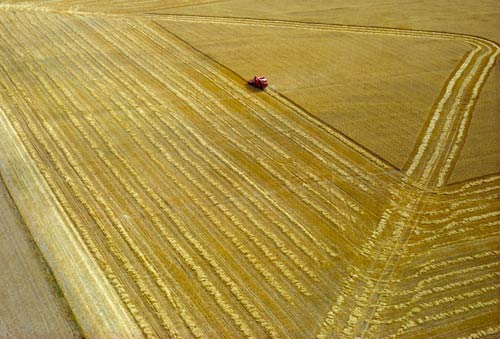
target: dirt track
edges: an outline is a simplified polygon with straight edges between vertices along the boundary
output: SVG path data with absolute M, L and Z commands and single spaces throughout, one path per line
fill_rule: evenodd
M 26 160 L 7 162 L 6 174 L 19 173 L 20 179 L 11 182 L 24 206 L 19 206 L 25 219 L 36 223 L 41 209 L 30 209 L 27 183 L 35 179 L 54 197 L 46 204 L 64 232 L 45 233 L 41 220 L 38 227 L 28 224 L 52 269 L 83 331 L 92 336 L 130 335 L 186 337 L 391 337 L 465 336 L 475 333 L 495 333 L 498 316 L 498 240 L 500 177 L 496 174 L 448 186 L 448 181 L 466 139 L 466 134 L 480 91 L 497 60 L 499 46 L 487 40 L 460 34 L 242 18 L 145 14 L 111 14 L 75 12 L 56 4 L 43 12 L 32 6 L 0 6 L 0 107 L 5 130 L 13 144 L 22 141 L 16 152 Z M 169 31 L 168 21 L 287 28 L 355 34 L 412 37 L 464 43 L 468 47 L 433 104 L 406 164 L 399 170 L 386 161 L 277 92 L 256 92 L 244 87 L 238 74 L 203 54 Z M 77 253 L 96 286 L 104 284 L 94 295 L 92 284 L 81 290 L 86 275 L 62 259 L 63 238 L 73 239 L 71 253 Z M 108 299 L 100 306 L 84 300 L 88 297 Z M 42 200 L 44 189 L 30 194 Z
M 0 281 L 0 297 L 3 305 L 0 309 L 0 337 L 26 338 L 35 335 L 42 338 L 56 337 L 73 338 L 79 337 L 78 331 L 75 327 L 65 301 L 54 287 L 54 282 L 36 247 L 7 191 L 3 182 L 0 177 L 0 255 L 3 259 L 0 263 L 2 274 Z

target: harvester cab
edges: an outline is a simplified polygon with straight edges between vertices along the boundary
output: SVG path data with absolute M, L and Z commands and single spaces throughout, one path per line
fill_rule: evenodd
M 254 78 L 250 80 L 248 80 L 248 84 L 253 87 L 263 90 L 264 89 L 268 86 L 268 82 L 266 78 L 263 76 L 254 76 Z

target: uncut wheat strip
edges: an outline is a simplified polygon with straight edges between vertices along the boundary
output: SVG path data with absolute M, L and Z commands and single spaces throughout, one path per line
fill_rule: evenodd
M 366 27 L 361 27 L 334 25 L 321 25 L 298 23 L 268 20 L 241 19 L 213 17 L 183 16 L 171 16 L 167 15 L 158 17 L 162 19 L 178 20 L 204 22 L 215 22 L 233 24 L 247 24 L 254 25 L 259 24 L 264 25 L 288 27 L 298 27 L 314 29 L 320 29 L 341 30 L 353 32 L 365 33 L 397 35 L 432 38 L 437 38 L 455 40 L 460 40 L 474 45 L 480 42 L 486 43 L 490 46 L 496 46 L 489 41 L 464 35 L 454 34 L 446 34 L 435 32 L 429 32 L 410 30 L 381 29 Z
M 181 315 L 188 316 L 186 312 L 182 312 Z M 192 329 L 196 330 L 196 329 L 193 325 L 192 327 L 191 325 Z M 159 280 L 155 281 L 158 283 L 159 283 Z M 137 255 L 141 255 L 139 254 L 137 253 Z M 142 207 L 146 208 L 145 206 Z M 148 211 L 148 209 L 145 210 Z M 192 325 L 194 324 L 189 324 Z M 165 287 L 164 285 L 163 287 Z
M 278 246 L 282 249 L 284 253 L 290 256 L 294 261 L 305 270 L 309 270 L 308 268 L 303 266 L 304 264 L 290 252 L 285 248 L 284 250 L 282 244 L 280 240 L 275 238 L 275 237 L 264 230 L 263 231 L 268 237 L 273 239 Z M 169 138 L 165 132 L 158 128 L 154 123 L 149 120 L 148 123 L 154 128 L 156 132 L 162 135 L 164 139 L 168 141 Z M 183 157 L 187 161 L 201 173 L 207 173 L 203 168 L 196 164 L 190 159 Z M 209 179 L 213 185 L 218 187 L 222 192 L 223 190 L 217 182 L 214 182 L 212 178 L 205 174 L 204 177 Z M 245 210 L 245 209 L 242 205 L 240 208 L 250 218 L 249 212 Z M 157 115 L 158 111 L 153 109 L 155 108 L 148 105 L 148 107 L 154 110 Z M 143 113 L 140 107 L 135 108 L 142 113 Z M 227 195 L 227 199 L 234 200 L 228 195 Z M 173 130 L 179 138 L 181 138 L 179 134 Z M 237 205 L 240 203 L 237 201 L 233 202 Z M 104 77 L 100 72 L 99 77 Z M 101 89 L 104 91 L 107 89 L 105 87 Z M 175 148 L 181 149 L 181 148 L 174 145 Z M 313 273 L 309 272 L 309 276 Z M 125 96 L 123 99 L 127 99 Z M 180 155 L 185 154 L 184 152 Z M 125 84 L 128 86 L 130 84 Z M 147 116 L 144 117 L 147 119 Z
M 255 108 L 256 106 L 260 106 L 260 108 L 269 111 L 271 107 L 269 105 L 266 107 L 252 103 L 252 105 L 246 105 L 244 101 L 253 100 L 255 99 L 246 92 L 240 90 L 238 81 L 238 85 L 230 86 L 227 85 L 228 81 L 227 75 L 222 76 L 222 73 L 218 70 L 214 69 L 213 67 L 195 59 L 191 58 L 187 62 L 191 64 L 199 64 L 201 67 L 197 71 L 200 75 L 208 78 L 220 89 L 224 91 L 229 95 L 244 104 L 246 108 L 254 113 L 250 117 L 258 116 L 264 123 L 274 131 L 276 124 L 275 122 L 268 122 L 269 117 L 260 113 L 260 110 Z M 184 55 L 193 53 L 193 49 L 189 50 L 185 46 L 181 47 L 176 47 L 176 55 L 182 58 Z M 157 36 L 164 41 L 166 41 L 164 36 L 165 30 L 163 27 L 163 35 L 148 27 L 150 32 L 153 32 Z M 318 152 L 311 151 L 311 149 L 304 145 L 303 139 L 296 143 L 302 148 L 306 147 L 310 152 L 315 154 Z M 303 162 L 300 167 L 307 168 L 308 164 Z M 278 112 L 274 111 L 275 114 L 282 115 Z M 292 135 L 286 135 L 291 139 L 292 139 Z M 286 134 L 286 129 L 281 132 Z M 339 172 L 344 170 L 338 168 Z M 173 35 L 169 31 L 168 35 Z M 294 161 L 293 156 L 290 161 Z M 219 79 L 219 81 L 214 81 L 215 79 Z M 331 160 L 330 162 L 325 165 L 331 164 Z M 288 155 L 286 158 L 290 158 Z
M 25 144 L 30 151 L 30 155 L 37 160 L 37 164 L 48 183 L 67 213 L 71 218 L 85 243 L 100 264 L 107 277 L 134 318 L 138 326 L 147 337 L 155 337 L 152 330 L 145 321 L 134 304 L 110 266 L 99 251 L 95 243 L 89 235 L 85 227 L 78 218 L 78 214 L 72 209 L 58 187 L 50 173 L 51 171 L 46 167 L 24 132 L 18 121 L 11 113 L 9 117 L 17 128 L 17 132 L 21 135 Z M 64 179 L 71 189 L 75 189 L 75 196 L 84 206 L 87 205 L 82 196 L 76 188 L 76 184 L 65 173 L 56 157 L 55 153 L 51 151 L 49 146 L 43 139 L 39 130 L 26 118 L 26 123 L 35 140 L 41 144 Z M 16 89 L 23 93 L 23 99 L 30 104 L 30 110 L 35 109 L 29 98 L 22 90 L 22 86 L 14 81 L 11 81 Z M 91 213 L 92 218 L 96 218 L 95 214 Z M 2 71 L 6 71 L 2 66 Z M 118 254 L 115 250 L 113 254 Z M 9 97 L 14 97 L 10 94 Z
M 175 88 L 171 87 L 170 83 L 165 83 L 165 84 L 172 92 L 176 93 L 179 97 L 184 97 L 184 95 Z M 294 219 L 290 217 L 289 213 L 288 213 L 281 208 L 281 210 L 278 205 L 277 207 L 283 212 L 293 223 Z M 230 166 L 235 170 L 237 170 L 238 174 L 242 175 L 242 176 L 247 178 L 247 176 L 241 172 L 238 168 L 233 166 Z M 301 229 L 308 233 L 306 233 L 311 240 L 315 239 L 314 238 L 310 233 L 304 230 L 304 226 L 302 226 Z M 162 80 L 157 77 L 154 73 L 150 73 L 151 76 L 157 80 L 163 83 L 164 83 Z M 262 191 L 259 187 L 249 180 L 246 180 L 256 188 Z M 276 204 L 273 199 L 268 198 L 270 202 Z M 220 158 L 225 162 L 227 162 L 224 156 Z M 188 101 L 187 102 L 189 106 L 193 105 L 193 103 Z M 199 141 L 205 145 L 206 145 L 206 141 L 205 143 L 204 140 Z M 264 197 L 268 197 L 268 196 L 265 192 L 263 195 Z M 329 249 L 325 249 L 323 244 L 323 246 L 320 246 L 327 251 Z M 189 126 L 185 126 L 185 128 L 189 129 L 190 127 Z M 296 222 L 294 223 L 298 224 L 300 228 L 300 226 L 301 225 Z M 318 242 L 316 239 L 315 243 L 318 244 Z M 199 112 L 199 107 L 198 110 Z
M 306 204 L 316 210 L 325 218 L 331 223 L 335 224 L 339 224 L 339 222 L 333 219 L 334 217 L 323 209 L 318 208 L 316 204 L 308 199 L 308 197 L 304 195 L 286 180 L 281 176 L 277 176 L 277 178 L 281 180 L 286 186 L 290 190 L 300 197 Z M 276 177 L 277 172 L 273 169 L 269 171 L 269 167 L 264 165 L 261 158 L 257 156 L 248 148 L 240 143 L 240 149 L 248 154 L 255 159 L 257 159 L 257 162 L 263 166 L 272 174 Z M 214 126 L 219 132 L 228 138 L 231 137 L 224 133 L 224 127 L 219 128 Z M 209 120 L 202 116 L 206 120 L 208 124 L 213 124 L 212 120 Z M 190 81 L 189 80 L 184 81 Z
M 354 328 L 352 326 L 348 326 L 346 329 L 348 330 Z M 362 333 L 365 333 L 368 327 L 367 325 L 365 328 L 365 331 Z
M 303 22 L 286 20 L 229 17 L 213 16 L 189 15 L 173 14 L 143 13 L 143 15 L 127 15 L 108 13 L 101 13 L 81 11 L 77 12 L 65 11 L 54 11 L 48 7 L 40 7 L 29 4 L 2 4 L 0 7 L 6 10 L 20 10 L 42 12 L 67 13 L 97 17 L 97 16 L 109 18 L 150 18 L 177 21 L 185 21 L 215 23 L 246 25 L 275 27 L 298 28 L 309 30 L 322 30 L 346 32 L 371 35 L 376 34 L 425 38 L 429 38 L 445 40 L 454 40 L 475 42 L 479 41 L 497 46 L 494 42 L 478 37 L 464 34 L 408 29 L 389 28 L 368 26 L 316 23 Z
M 487 47 L 488 45 L 488 49 L 489 48 L 494 45 L 490 43 L 488 43 Z M 477 43 L 477 41 L 473 41 L 476 43 Z M 478 40 L 477 38 L 476 40 Z M 470 42 L 470 41 L 469 40 L 469 42 Z M 483 72 L 483 74 L 484 74 L 484 73 Z
M 180 226 L 180 220 L 174 216 L 170 215 L 173 221 L 176 223 L 183 234 L 196 248 L 209 263 L 215 268 L 217 272 L 230 287 L 232 292 L 244 305 L 256 320 L 270 333 L 267 333 L 274 336 L 276 334 L 273 330 L 271 325 L 265 321 L 254 306 L 240 294 L 237 286 L 223 271 L 220 267 L 193 236 L 184 227 Z M 237 314 L 229 312 L 232 318 L 237 322 L 244 334 L 249 335 L 248 327 L 242 323 Z M 207 283 L 206 279 L 202 279 L 202 283 Z M 168 238 L 169 242 L 173 241 L 173 238 Z M 219 293 L 215 293 L 216 297 L 219 296 Z M 73 99 L 67 95 L 68 99 Z M 196 270 L 198 274 L 201 271 Z M 136 179 L 140 180 L 140 176 Z M 151 209 L 146 209 L 147 211 Z M 164 231 L 163 227 L 162 231 Z
M 89 179 L 78 166 L 70 153 L 60 141 L 57 137 L 57 135 L 46 121 L 44 121 L 44 126 L 58 146 L 62 149 L 66 157 L 70 162 L 73 168 L 77 172 L 84 183 L 85 183 L 101 206 L 105 211 L 107 215 L 115 225 L 123 237 L 127 240 L 131 241 L 131 240 L 127 233 L 121 225 L 109 206 L 105 203 L 105 199 L 99 195 L 97 191 Z M 132 274 L 136 279 L 141 290 L 154 308 L 156 309 L 157 314 L 165 327 L 175 336 L 177 336 L 174 331 L 167 316 L 158 306 L 158 302 L 153 298 L 151 293 L 144 286 L 144 282 L 138 278 L 138 275 L 131 266 L 129 262 L 120 255 L 114 243 L 110 241 L 110 245 L 115 255 L 125 266 L 128 272 Z M 43 81 L 43 78 L 39 78 L 42 82 L 45 89 L 60 106 L 64 109 L 64 105 L 46 82 Z M 91 213 L 98 224 L 106 239 L 111 241 L 112 238 L 106 230 L 104 226 L 98 222 L 92 209 L 89 209 L 89 213 Z M 136 255 L 141 256 L 140 250 L 138 248 L 135 244 L 131 243 L 131 246 Z M 33 69 L 28 62 L 28 66 L 32 72 L 32 74 L 37 74 L 37 70 Z M 57 81 L 51 78 L 51 79 L 57 88 Z M 58 88 L 63 92 L 65 92 L 65 88 Z M 88 203 L 84 201 L 84 205 L 88 207 Z M 41 64 L 40 69 L 45 68 Z M 46 74 L 50 76 L 47 71 Z
M 258 261 L 239 241 L 235 239 L 234 235 L 230 235 L 231 239 L 237 243 L 235 243 L 241 251 L 242 250 L 246 257 L 254 263 L 259 271 L 264 274 L 267 279 L 273 279 L 266 271 L 262 269 L 262 265 Z M 294 278 L 293 274 L 287 271 L 283 264 L 278 262 L 278 267 L 302 292 L 311 295 L 304 286 Z M 226 235 L 231 234 L 231 232 L 226 230 L 218 221 L 214 221 L 214 218 L 213 214 L 207 210 L 204 206 L 198 204 L 200 209 L 204 210 L 205 214 L 211 220 L 215 222 L 215 226 L 216 225 L 223 229 Z M 160 168 L 164 168 L 163 164 L 155 158 L 152 158 L 155 162 Z M 152 155 L 149 151 L 142 146 L 141 148 L 150 156 Z M 187 173 L 184 168 L 179 168 L 177 164 L 177 166 L 181 173 Z M 196 179 L 191 179 L 191 183 L 192 182 L 199 187 L 201 185 L 194 180 Z M 269 250 L 261 245 L 260 247 L 262 248 L 266 255 Z M 191 195 L 192 200 L 197 201 L 196 197 Z M 169 161 L 176 163 L 170 156 Z M 252 234 L 247 231 L 246 233 L 252 238 Z M 286 294 L 283 295 L 288 298 L 286 299 L 290 300 L 290 297 Z M 157 147 L 159 145 L 153 141 L 152 141 Z M 275 287 L 279 288 L 279 285 L 274 284 Z M 187 190 L 185 186 L 183 186 L 183 190 Z M 284 289 L 279 292 L 283 293 Z M 273 257 L 269 258 L 273 261 Z M 85 83 L 85 80 L 80 82 Z M 243 227 L 241 224 L 238 226 Z M 135 137 L 134 140 L 138 140 Z M 125 110 L 127 109 L 121 107 Z M 202 187 L 199 189 L 204 189 Z M 170 178 L 173 180 L 174 178 Z M 168 154 L 165 155 L 169 156 Z M 234 222 L 234 216 L 233 219 Z
M 240 83 L 233 80 L 234 76 L 230 77 L 216 69 L 211 65 L 205 62 L 203 63 L 195 58 L 191 58 L 186 62 L 197 65 L 198 73 L 211 81 L 220 89 L 244 105 L 248 111 L 252 112 L 250 118 L 257 117 L 271 130 L 279 130 L 298 146 L 309 152 L 312 156 L 317 158 L 325 166 L 330 167 L 351 182 L 352 184 L 359 185 L 360 189 L 367 191 L 367 186 L 349 179 L 364 177 L 364 173 L 354 168 L 352 164 L 340 157 L 335 153 L 329 154 L 336 161 L 327 160 L 309 145 L 304 143 L 304 138 L 300 139 L 296 137 L 295 124 L 287 124 L 285 128 L 281 128 L 283 121 L 281 118 L 284 105 L 276 108 L 276 103 L 265 102 L 263 98 L 258 98 L 241 89 Z M 188 48 L 177 44 L 172 46 L 177 50 L 176 56 L 182 57 L 194 53 Z M 152 28 L 145 26 L 151 32 L 159 39 L 166 42 L 165 37 Z M 309 163 L 297 163 L 301 170 L 307 170 L 310 165 Z M 355 173 L 354 177 L 350 175 L 337 163 L 340 163 L 347 168 Z M 287 156 L 291 162 L 296 162 L 294 157 Z M 233 83 L 228 86 L 229 78 Z M 252 104 L 245 104 L 248 100 Z M 304 135 L 304 131 L 300 130 L 300 133 Z M 328 145 L 331 148 L 334 143 Z M 267 114 L 262 114 L 263 110 Z M 294 133 L 289 133 L 291 129 Z M 173 34 L 169 31 L 169 35 Z M 163 33 L 166 33 L 164 28 Z
M 310 207 L 318 211 L 321 215 L 332 223 L 338 225 L 343 225 L 324 208 L 318 208 L 318 200 L 312 201 L 305 195 L 295 188 L 295 186 L 290 185 L 288 181 L 282 179 L 279 175 L 277 178 L 281 180 L 286 186 L 298 196 Z M 209 92 L 202 89 L 197 83 L 186 77 L 184 77 L 182 82 L 187 82 L 198 90 L 207 100 L 215 105 L 219 109 L 226 113 L 228 117 L 232 116 L 231 112 L 222 104 L 215 97 L 211 96 Z M 262 135 L 257 134 L 254 130 L 251 134 L 258 136 L 259 141 L 262 141 L 267 144 L 258 150 L 260 154 L 265 153 L 267 149 L 271 148 L 286 159 L 290 158 L 289 154 L 285 154 L 283 150 L 278 146 L 270 143 L 269 139 Z M 246 147 L 241 149 L 245 151 L 249 154 L 267 169 L 262 162 L 264 160 L 259 157 L 255 156 L 255 153 L 251 153 L 250 148 Z M 218 131 L 229 139 L 228 134 L 223 134 L 226 129 L 223 124 L 215 127 Z M 246 139 L 230 124 L 227 124 L 228 127 L 241 137 L 241 141 Z M 258 144 L 254 142 L 252 149 L 256 147 Z M 220 116 L 219 120 L 224 121 L 223 116 Z M 271 158 L 276 159 L 276 155 L 272 155 Z M 275 175 L 277 172 L 270 172 Z M 209 123 L 213 120 L 207 120 Z M 152 39 L 151 43 L 155 43 Z M 241 125 L 241 121 L 240 123 L 235 125 Z M 239 145 L 244 144 L 240 142 Z M 161 48 L 158 44 L 157 46 Z

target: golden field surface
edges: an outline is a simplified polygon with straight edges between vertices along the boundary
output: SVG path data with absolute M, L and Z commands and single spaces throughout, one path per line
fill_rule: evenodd
M 339 1 L 285 1 L 278 5 L 266 2 L 232 1 L 139 1 L 50 0 L 44 1 L 0 1 L 0 173 L 7 189 L 1 188 L 2 258 L 12 272 L 12 280 L 3 278 L 0 290 L 11 302 L 0 312 L 0 330 L 11 336 L 29 336 L 22 325 L 38 337 L 127 338 L 494 338 L 500 335 L 500 133 L 500 89 L 498 4 L 494 1 L 467 2 L 457 9 L 451 1 L 405 3 L 395 8 L 387 0 L 363 1 L 351 6 Z M 270 79 L 270 87 L 261 92 L 248 87 L 245 80 L 262 73 Z M 11 311 L 19 299 L 31 312 Z M 29 287 L 16 291 L 16 279 Z

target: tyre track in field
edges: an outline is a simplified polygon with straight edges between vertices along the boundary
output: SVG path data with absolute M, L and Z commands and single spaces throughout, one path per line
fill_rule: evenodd
M 328 24 L 295 22 L 279 20 L 221 17 L 177 15 L 146 13 L 147 16 L 157 20 L 205 23 L 214 23 L 230 25 L 241 25 L 338 32 L 347 32 L 359 34 L 375 34 L 464 41 L 475 48 L 457 70 L 454 77 L 445 84 L 445 89 L 437 100 L 437 106 L 430 116 L 428 123 L 424 127 L 425 132 L 421 142 L 417 141 L 416 145 L 418 149 L 412 159 L 407 162 L 405 173 L 407 177 L 411 177 L 419 166 L 425 166 L 422 173 L 416 181 L 421 184 L 428 179 L 433 168 L 439 168 L 437 176 L 439 187 L 445 185 L 444 178 L 448 175 L 465 139 L 467 126 L 470 121 L 470 115 L 475 103 L 479 97 L 480 91 L 500 52 L 498 45 L 488 40 L 482 38 L 460 34 L 415 30 Z M 444 145 L 453 145 L 452 149 L 445 155 L 438 153 L 444 149 Z M 288 106 L 305 116 L 307 112 L 303 112 L 297 107 L 293 107 L 288 101 Z M 366 155 L 366 152 L 356 145 L 351 143 L 351 147 Z M 273 92 L 269 91 L 274 98 L 286 102 L 283 98 Z M 377 159 L 370 156 L 372 161 L 377 163 L 382 167 L 387 167 Z M 436 143 L 429 145 L 429 139 L 434 138 L 438 135 Z M 425 164 L 421 159 L 431 157 Z M 424 154 L 431 151 L 432 155 Z M 460 109 L 460 105 L 465 106 Z
M 470 122 L 472 108 L 477 100 L 482 86 L 498 57 L 499 49 L 497 45 L 484 39 L 464 35 L 433 32 L 411 31 L 400 31 L 389 29 L 367 28 L 326 25 L 315 25 L 268 20 L 264 20 L 167 15 L 169 20 L 176 21 L 249 25 L 267 27 L 283 27 L 351 32 L 366 34 L 383 34 L 457 40 L 462 40 L 472 45 L 476 49 L 469 53 L 452 78 L 447 83 L 441 97 L 437 101 L 436 107 L 423 131 L 421 141 L 417 142 L 413 158 L 408 162 L 405 180 L 413 182 L 423 189 L 433 189 L 441 187 L 445 184 L 445 179 L 450 173 L 465 139 L 467 126 Z M 400 256 L 395 255 L 412 234 L 413 228 L 394 232 L 399 234 L 397 238 L 390 241 L 397 244 L 389 254 L 376 259 L 388 262 L 382 270 L 375 269 L 373 275 L 379 277 L 372 280 L 378 281 L 375 288 L 370 285 L 368 289 L 376 291 L 366 293 L 357 300 L 369 300 L 371 295 L 376 297 L 378 291 L 384 289 L 384 283 L 380 283 L 380 277 L 384 277 L 383 281 L 388 281 Z M 342 332 L 346 335 L 365 335 L 369 326 L 369 321 L 362 323 L 358 319 L 371 319 L 376 311 L 377 307 L 358 306 L 352 312 L 349 321 Z M 318 337 L 326 337 L 332 328 L 334 318 L 338 312 L 344 300 L 340 298 L 340 302 L 333 306 L 324 323 L 324 327 L 320 331 Z M 388 211 L 389 216 L 388 220 L 381 219 L 385 223 L 395 223 L 408 222 L 408 216 L 400 216 L 392 219 L 392 212 Z M 399 209 L 406 204 L 399 202 L 393 209 Z M 353 286 L 348 282 L 346 289 L 352 290 Z M 362 315 L 363 307 L 368 314 Z M 160 21 L 166 19 L 162 14 Z M 415 201 L 422 199 L 414 196 Z M 470 218 L 482 218 L 476 215 Z M 408 210 L 416 207 L 407 206 Z M 451 149 L 447 149 L 448 145 L 452 145 Z M 378 303 L 371 301 L 371 305 Z M 356 315 L 353 319 L 352 314 Z
M 426 127 L 422 141 L 417 144 L 418 148 L 414 157 L 410 162 L 406 174 L 409 179 L 412 175 L 418 178 L 417 183 L 428 187 L 431 180 L 437 181 L 437 187 L 444 185 L 444 178 L 450 173 L 453 163 L 458 155 L 466 135 L 466 127 L 470 121 L 470 114 L 482 86 L 498 55 L 498 46 L 483 39 L 458 35 L 434 32 L 408 31 L 403 32 L 385 29 L 370 29 L 369 33 L 366 29 L 363 34 L 379 34 L 401 35 L 463 40 L 475 46 L 475 50 L 471 52 L 448 83 L 442 97 L 438 99 L 439 102 Z M 305 24 L 293 24 L 275 21 L 246 19 L 176 16 L 169 16 L 168 20 L 194 22 L 214 22 L 226 24 L 239 24 L 257 26 L 290 27 L 297 28 L 327 30 L 338 30 L 338 27 L 333 28 L 329 25 L 326 27 L 322 25 L 305 27 Z M 359 335 L 360 328 L 355 328 L 357 321 L 352 321 L 344 330 L 344 334 L 352 335 L 357 331 Z M 327 316 L 324 327 L 320 332 L 319 338 L 326 335 L 334 315 L 333 313 Z M 459 107 L 467 90 L 470 97 L 464 109 L 460 111 Z M 345 31 L 360 33 L 359 27 L 354 28 L 350 27 Z M 443 152 L 445 145 L 453 145 L 451 151 Z M 362 318 L 359 314 L 362 307 L 358 307 L 352 312 Z M 447 103 L 450 107 L 447 112 L 442 114 L 443 108 Z M 336 305 L 332 311 L 338 311 L 341 305 Z M 437 140 L 431 144 L 427 141 L 432 138 Z M 400 247 L 396 246 L 391 253 L 394 253 Z M 410 236 L 411 232 L 406 232 L 406 239 Z M 400 237 L 395 243 L 403 243 Z M 364 324 L 365 328 L 365 334 L 368 325 Z M 461 86 L 455 86 L 458 81 Z M 371 313 L 376 312 L 373 307 Z M 419 175 L 413 174 L 420 171 Z M 392 222 L 398 224 L 397 220 Z M 382 286 L 375 289 L 382 289 Z M 383 259 L 388 259 L 384 255 Z
M 109 19 L 131 18 L 132 25 L 139 33 L 153 33 L 152 43 L 171 43 L 156 29 L 145 24 L 146 19 L 239 25 L 347 32 L 358 34 L 376 34 L 462 41 L 474 47 L 464 58 L 445 85 L 431 112 L 411 157 L 404 169 L 404 175 L 398 184 L 391 175 L 381 179 L 367 176 L 367 168 L 376 168 L 380 171 L 389 170 L 385 162 L 311 116 L 306 112 L 276 93 L 267 90 L 267 95 L 256 98 L 249 96 L 237 87 L 238 79 L 229 72 L 208 66 L 195 58 L 186 58 L 189 53 L 177 42 L 172 44 L 187 64 L 195 66 L 197 72 L 206 72 L 218 80 L 214 82 L 219 89 L 234 88 L 225 91 L 233 98 L 239 100 L 270 128 L 281 125 L 285 135 L 311 154 L 323 165 L 331 168 L 331 160 L 340 166 L 332 169 L 355 185 L 360 191 L 381 193 L 379 187 L 391 185 L 386 192 L 391 198 L 392 206 L 382 212 L 378 225 L 363 246 L 364 256 L 374 258 L 367 266 L 363 275 L 359 275 L 360 267 L 351 267 L 343 284 L 344 288 L 326 316 L 317 337 L 326 337 L 335 332 L 350 336 L 364 337 L 372 335 L 381 323 L 374 319 L 384 308 L 378 302 L 390 292 L 389 283 L 404 252 L 428 242 L 442 247 L 453 246 L 453 237 L 458 233 L 470 240 L 478 238 L 468 234 L 479 227 L 489 229 L 497 225 L 498 207 L 495 203 L 476 207 L 477 200 L 466 198 L 478 194 L 491 200 L 498 184 L 497 179 L 487 178 L 469 182 L 458 188 L 448 189 L 445 185 L 463 145 L 473 109 L 489 73 L 497 60 L 499 49 L 497 45 L 484 39 L 460 34 L 368 27 L 239 18 L 149 14 L 134 16 L 76 12 L 72 14 Z M 291 172 L 279 165 L 280 173 L 254 152 L 244 146 L 244 134 L 230 126 L 239 121 L 230 118 L 215 122 L 204 120 L 215 128 L 232 130 L 231 134 L 223 133 L 223 137 L 241 148 L 249 156 L 258 160 L 259 165 L 285 186 L 307 206 L 317 211 L 326 222 L 339 225 L 340 229 L 345 229 L 328 210 L 334 206 L 327 200 L 322 200 L 323 193 L 330 191 L 329 184 L 317 179 L 311 168 L 300 180 L 313 179 L 321 191 L 311 189 L 299 190 L 287 179 Z M 434 305 L 420 303 L 422 297 L 429 294 L 428 290 L 417 290 L 411 300 L 393 308 L 404 309 L 417 302 L 425 310 L 444 303 L 461 301 L 472 296 L 487 296 L 499 286 L 490 287 L 455 295 L 452 299 L 437 300 Z M 436 321 L 498 304 L 497 298 L 486 301 L 419 318 L 419 322 Z M 438 199 L 428 196 L 427 191 L 450 196 L 450 200 L 457 205 L 449 217 L 441 218 L 435 212 L 421 220 Z M 288 160 L 288 152 L 271 139 L 262 138 L 261 151 Z M 195 90 L 189 94 L 200 102 L 206 99 L 214 106 L 213 110 L 226 109 L 215 101 L 209 92 L 184 78 Z M 411 319 L 420 312 L 410 311 L 391 322 L 407 324 L 398 328 L 398 334 L 403 334 L 412 327 Z M 242 172 L 235 163 L 227 162 L 226 156 L 211 146 L 210 153 L 244 178 L 248 178 L 249 173 Z M 311 131 L 321 131 L 330 139 L 341 140 L 345 149 L 333 147 Z M 279 205 L 273 205 L 295 224 L 302 224 L 291 211 L 282 210 Z M 409 242 L 415 231 L 430 235 L 416 242 Z M 273 113 L 272 117 L 267 117 L 251 107 L 246 102 Z M 284 108 L 296 113 L 291 118 L 280 114 Z M 484 257 L 476 254 L 462 257 L 472 261 Z M 430 224 L 440 227 L 437 232 L 424 230 Z M 255 137 L 259 137 L 258 130 L 245 129 Z M 268 202 L 275 201 L 259 188 Z M 211 145 L 198 136 L 200 145 Z M 453 225 L 466 224 L 470 226 L 456 229 Z M 356 158 L 364 159 L 364 166 L 360 166 Z M 191 136 L 199 135 L 198 131 L 190 129 Z M 355 302 L 346 307 L 346 298 Z M 347 205 L 356 208 L 356 200 Z M 416 272 L 414 279 L 420 278 L 422 273 Z M 297 168 L 307 164 L 296 162 Z M 251 201 L 258 210 L 258 201 Z M 296 128 L 292 122 L 300 121 Z M 492 232 L 487 237 L 498 236 Z M 238 208 L 244 212 L 245 205 Z M 238 184 L 231 182 L 234 189 Z M 269 334 L 277 335 L 270 330 Z

